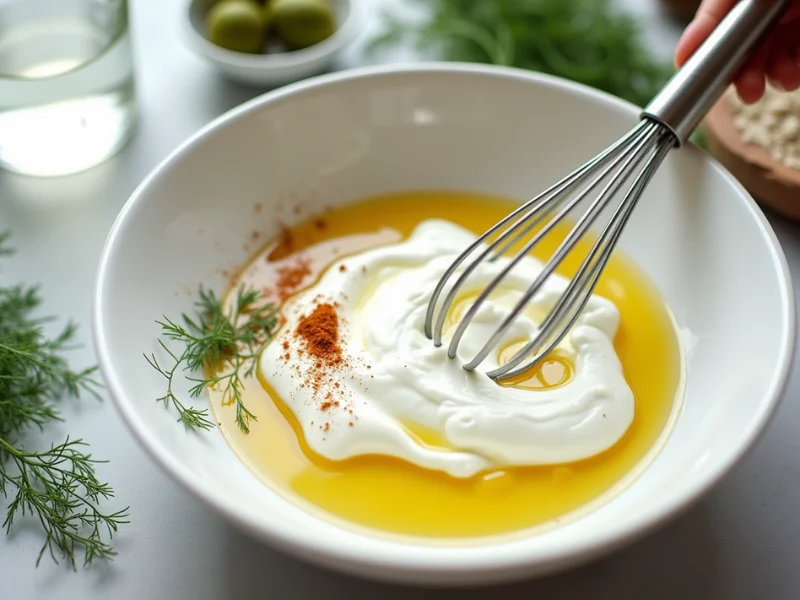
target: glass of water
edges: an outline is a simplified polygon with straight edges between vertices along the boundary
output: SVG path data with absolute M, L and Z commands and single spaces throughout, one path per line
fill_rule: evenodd
M 64 175 L 84 170 L 106 160 L 120 149 L 131 136 L 136 116 L 133 65 L 129 33 L 127 0 L 0 0 L 0 167 L 24 174 L 42 176 Z

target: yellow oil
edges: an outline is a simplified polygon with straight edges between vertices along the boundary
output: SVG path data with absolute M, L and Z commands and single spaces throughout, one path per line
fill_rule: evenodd
M 498 382 L 500 386 L 532 390 L 542 390 L 551 389 L 563 386 L 571 380 L 574 374 L 574 363 L 571 357 L 558 350 L 554 350 L 535 366 L 523 372 Z M 499 354 L 499 364 L 506 364 L 513 358 L 515 354 L 525 346 L 528 340 L 520 340 L 500 349 Z
M 247 436 L 235 427 L 232 407 L 222 407 L 219 394 L 211 393 L 211 403 L 223 433 L 236 453 L 266 484 L 299 505 L 348 526 L 384 535 L 414 536 L 417 541 L 474 543 L 491 541 L 496 536 L 559 523 L 604 500 L 652 456 L 674 416 L 681 377 L 679 345 L 669 311 L 651 281 L 629 260 L 618 252 L 612 258 L 595 292 L 612 300 L 621 311 L 621 325 L 614 342 L 627 380 L 635 395 L 635 419 L 629 430 L 613 448 L 591 459 L 565 465 L 503 469 L 462 480 L 420 468 L 389 457 L 371 456 L 336 462 L 323 459 L 307 448 L 295 419 L 264 382 L 253 379 L 245 381 L 245 402 L 258 419 Z M 332 239 L 338 247 L 362 246 L 365 233 L 385 243 L 408 235 L 419 222 L 431 218 L 444 218 L 479 234 L 506 214 L 516 204 L 510 200 L 459 192 L 412 192 L 364 200 L 326 212 L 324 228 L 312 219 L 292 230 L 293 251 L 329 246 Z M 572 375 L 570 358 L 553 353 L 537 370 L 518 376 L 512 384 L 530 388 L 559 386 Z M 232 290 L 242 283 L 264 288 L 263 272 L 252 265 L 262 264 L 276 246 L 266 246 L 233 283 Z M 588 249 L 587 240 L 567 259 L 560 273 L 570 277 Z M 429 446 L 445 446 L 437 434 L 408 423 L 408 430 Z M 563 227 L 546 238 L 538 251 L 545 259 L 567 232 Z M 348 245 L 349 236 L 359 236 L 360 242 Z M 507 356 L 513 355 L 514 346 L 500 350 Z

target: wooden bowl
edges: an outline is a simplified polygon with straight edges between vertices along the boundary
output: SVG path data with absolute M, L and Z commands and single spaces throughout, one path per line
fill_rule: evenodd
M 710 152 L 736 177 L 761 204 L 793 220 L 800 220 L 800 171 L 791 168 L 773 159 L 765 148 L 745 142 L 734 123 L 734 111 L 729 99 L 723 98 L 718 102 L 705 119 L 703 126 L 708 142 Z
M 689 21 L 693 18 L 700 4 L 700 0 L 660 0 L 661 4 L 671 13 L 681 20 Z

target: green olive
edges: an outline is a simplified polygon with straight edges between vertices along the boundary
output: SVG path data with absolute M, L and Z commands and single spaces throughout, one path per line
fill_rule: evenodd
M 265 32 L 269 32 L 271 28 L 273 20 L 272 12 L 271 3 L 267 2 L 261 9 L 261 15 L 262 25 L 265 31 Z
M 261 9 L 257 3 L 251 0 L 224 0 L 214 5 L 207 15 L 206 24 L 210 41 L 219 46 L 233 51 L 247 53 L 259 53 L 262 49 L 264 38 L 264 28 L 262 22 Z
M 194 8 L 200 11 L 205 15 L 218 0 L 194 0 Z
M 333 11 L 329 0 L 271 0 L 269 4 L 271 24 L 277 34 L 288 48 L 295 50 L 303 48 L 319 43 L 332 35 L 335 29 Z

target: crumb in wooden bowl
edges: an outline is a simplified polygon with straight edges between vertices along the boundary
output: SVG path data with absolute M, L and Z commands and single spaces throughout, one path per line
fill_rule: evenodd
M 745 105 L 731 89 L 716 105 L 705 120 L 704 127 L 710 150 L 762 204 L 792 219 L 800 220 L 800 92 L 787 93 L 768 88 L 762 100 L 752 105 Z

